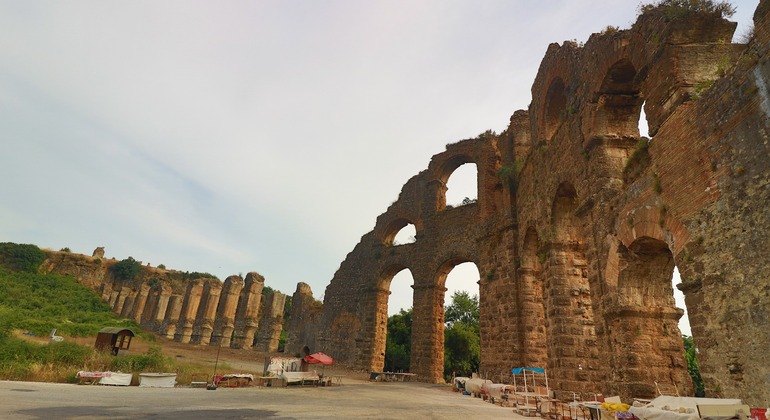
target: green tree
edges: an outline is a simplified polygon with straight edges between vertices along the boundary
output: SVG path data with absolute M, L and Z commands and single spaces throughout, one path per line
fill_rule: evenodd
M 445 349 L 444 356 L 444 373 L 445 377 L 450 379 L 453 373 L 464 376 L 469 376 L 473 372 L 478 371 L 480 360 L 480 340 L 478 332 L 471 327 L 461 323 L 455 323 L 445 329 L 444 345 Z
M 141 264 L 133 258 L 129 256 L 129 257 L 114 264 L 110 269 L 110 270 L 117 279 L 124 280 L 132 280 L 137 276 L 141 269 Z
M 409 310 L 401 310 L 398 314 L 392 315 L 388 319 L 385 358 L 385 371 L 408 371 L 410 366 L 411 339 L 413 311 L 411 307 Z
M 700 373 L 699 366 L 696 356 L 696 349 L 692 336 L 682 335 L 683 340 L 688 371 L 693 381 L 694 389 L 696 397 L 705 397 L 705 387 Z
M 479 304 L 478 295 L 471 296 L 468 291 L 456 291 L 452 296 L 452 301 L 450 305 L 445 308 L 445 321 L 448 327 L 456 323 L 460 323 L 474 330 L 478 335 L 479 327 Z
M 46 258 L 46 253 L 34 245 L 28 244 L 0 243 L 0 265 L 12 271 L 19 271 L 35 273 Z
M 452 296 L 452 301 L 445 309 L 445 319 L 446 323 L 444 345 L 444 377 L 450 379 L 453 373 L 468 376 L 473 372 L 478 370 L 480 361 L 479 312 L 479 304 L 478 295 L 472 295 L 465 291 L 457 291 Z

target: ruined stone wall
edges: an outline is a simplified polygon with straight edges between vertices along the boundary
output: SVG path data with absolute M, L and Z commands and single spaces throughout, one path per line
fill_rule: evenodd
M 571 42 L 549 46 L 532 88 L 532 103 L 527 111 L 516 111 L 506 132 L 458 142 L 432 158 L 429 168 L 407 181 L 397 199 L 345 259 L 326 290 L 323 311 L 312 327 L 319 333 L 305 343 L 361 369 L 382 369 L 390 279 L 401 270 L 409 268 L 415 281 L 411 369 L 422 381 L 441 381 L 443 360 L 443 310 L 446 274 L 457 264 L 472 260 L 480 270 L 482 370 L 494 379 L 516 365 L 545 366 L 558 395 L 592 391 L 631 397 L 655 396 L 655 383 L 676 384 L 681 393 L 692 393 L 678 323 L 683 311 L 675 307 L 671 279 L 675 265 L 680 270 L 698 356 L 709 396 L 738 397 L 758 406 L 770 399 L 769 321 L 770 281 L 767 268 L 770 220 L 769 106 L 768 0 L 762 0 L 755 16 L 756 35 L 748 46 L 729 43 L 736 25 L 713 15 L 687 15 L 676 18 L 655 11 L 641 16 L 631 29 L 594 34 L 584 46 Z M 453 170 L 470 161 L 478 167 L 478 203 L 450 209 L 444 203 L 445 182 Z M 409 222 L 417 229 L 416 243 L 392 246 L 393 236 Z M 653 140 L 640 139 L 638 120 L 643 106 Z
M 264 298 L 264 306 L 256 341 L 254 347 L 266 352 L 277 352 L 283 325 L 283 317 L 286 295 L 276 291 L 269 291 Z
M 265 279 L 256 272 L 248 273 L 245 280 L 238 276 L 230 276 L 223 282 L 213 277 L 143 266 L 137 275 L 129 281 L 115 278 L 110 268 L 118 261 L 114 259 L 104 259 L 104 249 L 100 247 L 90 256 L 66 252 L 48 251 L 48 257 L 41 266 L 41 271 L 71 276 L 100 295 L 119 316 L 134 320 L 147 330 L 180 342 L 201 345 L 219 345 L 236 348 L 252 348 L 260 324 L 259 311 Z M 265 325 L 265 344 L 257 349 L 276 352 L 283 321 L 282 315 L 285 298 L 275 299 L 270 302 L 271 311 L 280 312 L 281 316 L 271 315 Z
M 322 310 L 322 304 L 314 298 L 310 287 L 307 283 L 300 282 L 297 286 L 296 290 L 292 297 L 292 304 L 291 313 L 284 326 L 284 330 L 286 333 L 286 339 L 285 352 L 291 354 L 302 354 L 305 346 L 311 342 L 315 342 L 316 336 L 315 337 L 316 330 L 312 327 L 317 324 L 318 318 Z M 315 353 L 316 349 L 307 348 L 307 354 Z

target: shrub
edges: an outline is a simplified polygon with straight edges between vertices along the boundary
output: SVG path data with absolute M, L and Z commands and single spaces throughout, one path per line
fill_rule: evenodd
M 36 246 L 28 244 L 0 243 L 0 265 L 12 271 L 36 272 L 39 267 L 46 258 L 46 254 Z
M 106 326 L 118 326 L 139 329 L 134 321 L 117 319 L 108 304 L 102 301 L 95 293 L 72 278 L 64 276 L 17 272 L 11 273 L 0 269 L 0 330 L 10 331 L 17 328 L 41 336 L 47 336 L 53 328 L 57 328 L 62 335 L 73 336 L 86 336 L 95 335 L 98 330 Z
M 649 165 L 651 161 L 651 157 L 649 153 L 649 146 L 650 140 L 645 137 L 641 137 L 635 146 L 627 161 L 623 172 L 624 180 L 628 185 L 635 180 Z
M 137 276 L 141 269 L 141 264 L 132 257 L 129 257 L 116 263 L 109 269 L 115 277 L 122 280 L 132 280 Z
M 670 20 L 693 14 L 701 14 L 712 15 L 724 18 L 729 18 L 735 14 L 736 8 L 727 1 L 701 0 L 660 0 L 656 2 L 640 5 L 639 10 L 640 14 L 659 14 L 668 20 Z

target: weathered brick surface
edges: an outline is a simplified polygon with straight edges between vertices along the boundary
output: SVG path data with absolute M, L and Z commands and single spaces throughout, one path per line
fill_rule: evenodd
M 671 278 L 675 264 L 681 271 L 690 319 L 708 394 L 742 398 L 758 406 L 770 400 L 770 282 L 767 266 L 770 256 L 770 173 L 768 135 L 770 110 L 768 0 L 762 0 L 755 16 L 756 36 L 748 46 L 729 43 L 736 25 L 713 16 L 693 15 L 671 20 L 658 13 L 642 15 L 631 29 L 593 35 L 583 47 L 571 42 L 549 46 L 532 88 L 533 100 L 528 110 L 514 112 L 507 132 L 454 143 L 432 159 L 427 169 L 406 182 L 399 196 L 341 264 L 327 288 L 321 315 L 305 327 L 318 332 L 291 346 L 318 348 L 358 368 L 378 370 L 383 367 L 389 285 L 394 274 L 409 268 L 415 281 L 411 370 L 423 381 L 442 381 L 444 280 L 456 264 L 472 260 L 480 271 L 482 371 L 494 379 L 518 364 L 548 367 L 552 386 L 564 396 L 570 391 L 643 397 L 655 394 L 654 383 L 676 384 L 682 393 L 692 393 L 677 322 L 683 313 L 674 306 Z M 446 179 L 460 164 L 474 162 L 478 170 L 478 202 L 457 208 L 445 208 Z M 643 105 L 653 137 L 647 147 L 635 152 L 639 140 L 638 119 Z M 392 239 L 407 222 L 415 225 L 417 242 L 393 247 Z
M 321 349 L 303 348 L 308 343 L 315 342 L 315 331 L 311 326 L 315 324 L 322 310 L 322 306 L 321 302 L 314 299 L 310 286 L 306 283 L 300 282 L 297 286 L 296 290 L 292 297 L 292 307 L 289 319 L 285 321 L 284 330 L 286 333 L 286 343 L 285 352 L 291 354 L 304 353 L 311 354 Z
M 252 348 L 260 324 L 259 311 L 265 279 L 256 272 L 248 273 L 245 280 L 238 276 L 230 276 L 223 282 L 208 276 L 193 278 L 181 272 L 144 266 L 132 280 L 126 281 L 114 278 L 110 268 L 116 263 L 115 259 L 104 260 L 104 248 L 98 248 L 93 257 L 66 252 L 47 251 L 48 257 L 40 267 L 43 272 L 73 276 L 82 284 L 92 289 L 110 304 L 114 312 L 120 316 L 136 320 L 143 328 L 180 342 L 203 345 L 219 345 L 237 348 Z M 270 330 L 265 335 L 267 342 L 263 347 L 275 352 L 282 327 L 282 316 L 274 317 L 264 325 Z M 273 309 L 282 313 L 285 299 L 275 301 Z

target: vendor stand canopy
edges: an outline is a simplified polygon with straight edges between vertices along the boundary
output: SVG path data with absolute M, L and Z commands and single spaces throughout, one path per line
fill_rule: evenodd
M 538 397 L 550 397 L 550 392 L 547 374 L 545 368 L 531 367 L 517 367 L 512 369 L 512 373 L 514 380 L 514 388 L 516 388 L 516 394 L 523 395 L 525 400 L 525 405 L 529 407 L 529 397 L 531 396 L 535 402 Z M 517 377 L 519 377 L 520 383 L 523 378 L 523 387 L 521 392 L 517 386 Z M 538 386 L 538 376 L 543 386 Z
M 305 357 L 303 360 L 307 363 L 314 364 L 322 364 L 323 368 L 322 372 L 325 372 L 325 365 L 333 365 L 333 358 L 329 356 L 322 352 L 317 352 Z
M 333 365 L 333 358 L 321 352 L 318 352 L 305 357 L 304 361 L 308 363 L 312 364 Z

